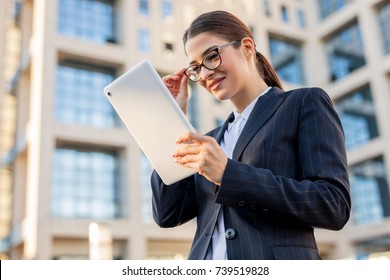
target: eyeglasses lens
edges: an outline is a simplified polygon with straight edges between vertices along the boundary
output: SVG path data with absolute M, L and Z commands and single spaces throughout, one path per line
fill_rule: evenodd
M 201 65 L 194 65 L 189 67 L 185 72 L 186 76 L 191 80 L 195 82 L 199 81 L 200 79 L 200 75 L 202 65 L 203 66 L 209 70 L 213 70 L 217 68 L 221 65 L 222 62 L 221 57 L 218 51 L 219 50 L 213 50 L 204 57 Z
M 221 62 L 221 58 L 218 52 L 219 51 L 212 51 L 204 57 L 203 61 L 203 65 L 210 70 L 214 70 L 215 69 L 219 66 L 220 66 Z
M 198 66 L 192 66 L 188 68 L 187 68 L 185 72 L 186 76 L 191 80 L 195 82 L 199 80 L 199 76 L 200 70 L 199 72 L 200 67 Z

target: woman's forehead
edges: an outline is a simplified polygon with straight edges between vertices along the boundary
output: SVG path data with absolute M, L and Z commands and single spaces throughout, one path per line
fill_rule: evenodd
M 201 33 L 189 39 L 186 43 L 185 48 L 188 59 L 192 62 L 193 61 L 200 61 L 205 51 L 213 47 L 218 46 L 226 42 L 226 40 L 209 33 Z

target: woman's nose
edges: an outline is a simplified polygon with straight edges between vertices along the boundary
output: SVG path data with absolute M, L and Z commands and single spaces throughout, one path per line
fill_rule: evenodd
M 210 70 L 203 66 L 201 69 L 200 76 L 201 79 L 204 80 L 205 80 L 215 72 L 215 70 Z

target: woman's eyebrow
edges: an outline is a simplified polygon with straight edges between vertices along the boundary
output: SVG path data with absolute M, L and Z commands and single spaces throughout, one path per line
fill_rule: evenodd
M 218 45 L 213 45 L 215 46 L 212 46 L 208 48 L 202 53 L 201 57 L 203 58 L 205 54 L 206 54 L 211 50 L 218 47 Z M 192 65 L 196 63 L 196 61 L 192 61 L 188 64 L 191 65 Z

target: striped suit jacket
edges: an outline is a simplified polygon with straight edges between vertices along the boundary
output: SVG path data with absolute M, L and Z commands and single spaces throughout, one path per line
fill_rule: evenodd
M 228 161 L 220 186 L 217 186 L 198 174 L 192 176 L 172 185 L 164 185 L 157 173 L 153 172 L 151 179 L 153 198 L 153 214 L 155 222 L 161 227 L 176 227 L 196 217 L 197 227 L 188 259 L 205 259 L 219 211 L 223 211 L 226 237 L 228 259 L 320 259 L 313 231 L 315 227 L 336 230 L 341 230 L 348 220 L 351 206 L 346 156 L 342 126 L 328 95 L 319 88 L 305 88 L 284 92 L 274 86 L 268 93 L 259 98 L 238 140 L 233 153 L 233 158 Z M 208 133 L 220 143 L 232 115 L 222 125 Z

